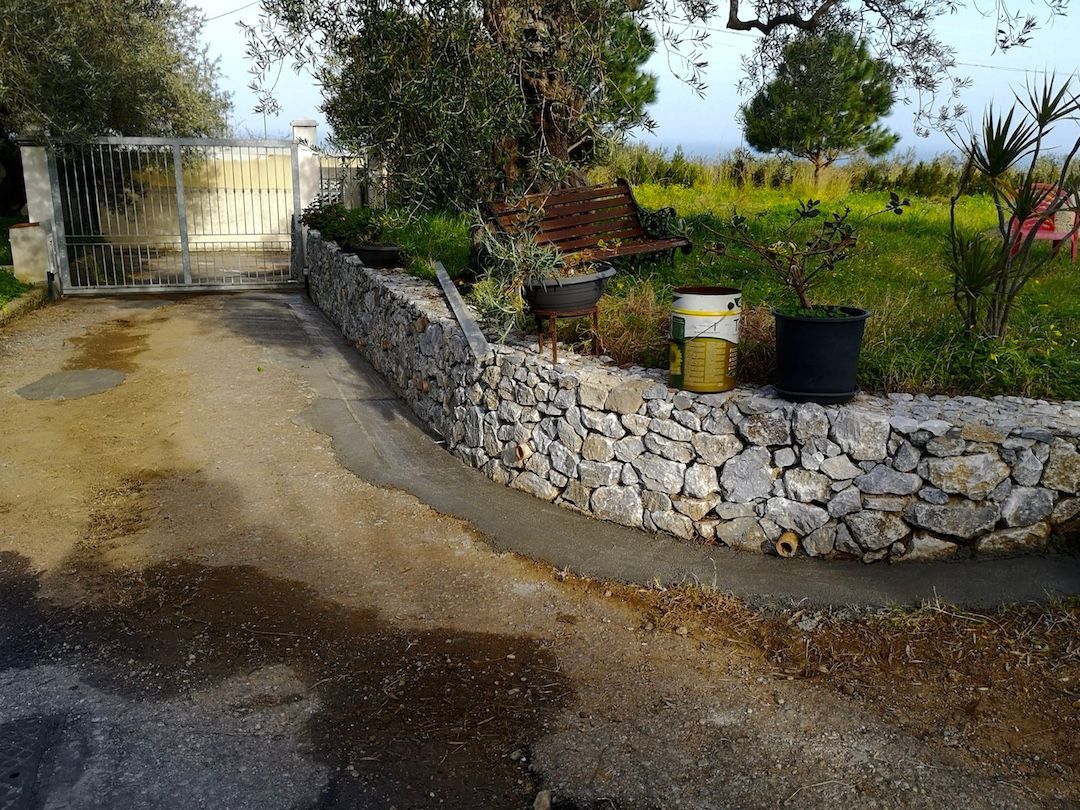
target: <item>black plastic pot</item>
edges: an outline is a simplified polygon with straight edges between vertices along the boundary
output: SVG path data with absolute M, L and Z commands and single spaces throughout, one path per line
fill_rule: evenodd
M 774 309 L 776 329 L 776 390 L 783 397 L 792 401 L 831 404 L 847 402 L 857 394 L 856 376 L 865 322 L 871 313 L 858 308 L 839 307 L 846 317 L 819 317 L 787 315 Z
M 402 266 L 402 246 L 391 244 L 349 244 L 343 249 L 358 256 L 364 265 L 371 268 L 382 269 Z
M 608 266 L 594 273 L 560 278 L 526 281 L 523 293 L 531 311 L 575 312 L 588 309 L 594 306 L 603 293 L 609 280 L 616 272 L 613 267 Z

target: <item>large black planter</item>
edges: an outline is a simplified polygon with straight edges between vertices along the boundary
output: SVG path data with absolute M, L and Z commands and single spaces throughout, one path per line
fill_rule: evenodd
M 613 267 L 608 266 L 591 274 L 539 280 L 527 280 L 524 286 L 523 293 L 531 311 L 541 311 L 558 313 L 583 311 L 593 307 L 601 296 L 609 280 L 616 272 Z
M 786 315 L 774 309 L 776 329 L 776 390 L 783 397 L 792 401 L 831 404 L 847 402 L 857 394 L 856 376 L 865 322 L 871 313 L 865 310 L 848 307 L 839 307 L 846 317 L 818 317 Z
M 345 251 L 355 254 L 367 268 L 382 269 L 402 266 L 402 246 L 391 244 L 353 244 L 349 243 L 342 247 Z

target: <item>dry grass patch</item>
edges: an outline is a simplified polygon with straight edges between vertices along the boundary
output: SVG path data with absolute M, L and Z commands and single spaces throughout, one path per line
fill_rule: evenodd
M 90 514 L 81 545 L 86 548 L 93 549 L 135 533 L 148 525 L 147 512 L 143 500 L 143 494 L 146 486 L 155 476 L 149 473 L 139 473 L 125 476 L 115 483 L 98 489 L 91 495 Z
M 735 646 L 783 678 L 814 681 L 855 698 L 910 733 L 953 749 L 995 773 L 1020 778 L 1028 789 L 1075 802 L 1080 798 L 1080 600 L 1053 601 L 1043 605 L 1014 605 L 991 611 L 969 611 L 938 601 L 913 609 L 873 611 L 862 614 L 808 610 L 758 611 L 741 600 L 700 586 L 636 592 L 646 624 L 692 636 L 704 645 Z

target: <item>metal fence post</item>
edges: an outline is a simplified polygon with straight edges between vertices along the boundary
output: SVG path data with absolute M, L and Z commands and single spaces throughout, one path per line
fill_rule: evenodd
M 184 282 L 187 286 L 192 284 L 189 241 L 187 223 L 182 160 L 182 151 L 179 142 L 174 142 L 173 147 L 175 180 L 176 184 L 177 210 Z
M 302 209 L 300 179 L 299 145 L 294 139 L 291 148 L 293 205 L 293 242 L 294 254 L 292 271 L 294 279 L 299 280 L 302 276 L 306 263 L 305 236 L 301 223 Z

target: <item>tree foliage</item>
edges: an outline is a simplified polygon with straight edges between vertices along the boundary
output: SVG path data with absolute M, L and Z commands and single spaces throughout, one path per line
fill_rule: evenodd
M 524 191 L 571 182 L 604 143 L 647 121 L 641 107 L 619 92 L 624 66 L 614 55 L 634 52 L 611 44 L 628 33 L 643 46 L 654 31 L 675 73 L 702 92 L 705 38 L 718 22 L 730 30 L 760 32 L 753 54 L 745 60 L 746 80 L 755 89 L 765 84 L 783 62 L 787 45 L 804 34 L 837 31 L 859 32 L 870 54 L 891 64 L 896 79 L 917 109 L 916 128 L 954 120 L 964 110 L 953 102 L 965 79 L 956 75 L 954 53 L 934 28 L 962 5 L 963 0 L 683 0 L 271 0 L 262 0 L 259 23 L 248 27 L 249 54 L 254 61 L 254 89 L 265 91 L 260 108 L 274 110 L 271 85 L 283 62 L 311 70 L 327 91 L 326 112 L 345 144 L 366 146 L 382 158 L 406 200 L 453 201 L 459 205 L 499 191 Z M 1047 6 L 1050 18 L 1067 10 L 1066 0 L 997 0 L 987 15 L 998 20 L 997 47 L 1002 50 L 1027 43 L 1036 27 L 1035 15 L 1018 10 L 1012 3 Z
M 264 0 L 262 24 L 250 30 L 249 51 L 261 75 L 267 75 L 276 61 L 286 57 L 309 66 L 324 90 L 323 108 L 339 142 L 365 150 L 388 171 L 392 187 L 405 201 L 450 202 L 466 207 L 479 198 L 569 183 L 607 141 L 636 126 L 649 125 L 645 107 L 655 96 L 655 80 L 638 72 L 655 45 L 652 35 L 632 15 L 633 0 L 486 0 L 480 3 L 457 0 L 315 0 Z M 263 106 L 273 110 L 275 102 L 266 96 Z
M 843 156 L 863 152 L 872 157 L 882 156 L 892 149 L 900 137 L 877 124 L 879 119 L 890 112 L 895 100 L 893 85 L 895 71 L 888 62 L 872 57 L 864 44 L 847 32 L 829 32 L 825 34 L 804 34 L 791 41 L 784 50 L 784 60 L 771 81 L 757 92 L 741 113 L 746 139 L 751 146 L 762 152 L 786 152 L 813 163 L 815 182 L 821 170 Z
M 147 135 L 198 135 L 223 133 L 230 99 L 217 89 L 218 69 L 198 44 L 202 18 L 196 9 L 182 0 L 3 0 L 0 16 L 0 131 L 6 136 L 35 130 L 51 137 L 82 138 L 106 134 Z

